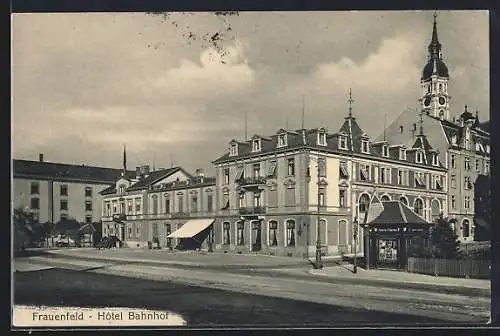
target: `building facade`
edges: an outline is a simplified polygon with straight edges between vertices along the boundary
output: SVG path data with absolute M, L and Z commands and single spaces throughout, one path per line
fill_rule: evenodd
M 447 202 L 449 215 L 454 221 L 454 229 L 460 240 L 464 242 L 468 242 L 474 240 L 475 214 L 475 183 L 480 176 L 490 174 L 490 136 L 488 122 L 480 123 L 477 112 L 475 116 L 468 110 L 467 105 L 461 114 L 454 117 L 450 110 L 450 96 L 448 91 L 449 75 L 448 69 L 442 58 L 441 45 L 438 39 L 436 20 L 434 22 L 432 37 L 428 49 L 429 53 L 427 62 L 423 69 L 420 84 L 422 89 L 420 122 L 415 111 L 406 110 L 388 126 L 379 140 L 384 136 L 398 143 L 412 143 L 417 137 L 419 123 L 423 126 L 429 140 L 439 152 L 439 158 L 444 164 L 448 171 L 447 177 L 448 191 Z
M 362 250 L 362 234 L 358 234 L 356 244 L 353 239 L 353 226 L 364 221 L 371 197 L 376 195 L 383 200 L 400 200 L 427 221 L 447 211 L 446 188 L 446 170 L 441 163 L 437 152 L 431 146 L 422 131 L 411 146 L 383 141 L 375 142 L 360 128 L 349 107 L 349 114 L 338 132 L 330 133 L 325 129 L 279 130 L 276 134 L 269 136 L 256 135 L 246 141 L 231 140 L 228 153 L 214 161 L 216 172 L 218 211 L 214 226 L 215 249 L 239 252 L 257 252 L 266 254 L 307 257 L 314 254 L 318 233 L 324 255 L 339 255 L 343 253 L 353 253 L 354 244 L 358 252 Z
M 122 169 L 107 168 L 46 162 L 42 159 L 44 155 L 40 154 L 39 161 L 19 160 L 13 159 L 13 208 L 22 208 L 33 213 L 35 218 L 40 222 L 47 222 L 56 223 L 63 219 L 70 218 L 74 219 L 81 223 L 92 223 L 100 220 L 101 214 L 101 196 L 99 192 L 109 187 L 122 173 Z
M 102 208 L 103 236 L 116 236 L 128 247 L 143 247 L 153 244 L 163 248 L 173 248 L 179 245 L 180 239 L 167 237 L 180 228 L 192 218 L 213 218 L 215 203 L 215 178 L 206 177 L 200 170 L 193 176 L 180 167 L 150 171 L 149 166 L 137 167 L 135 174 L 124 174 L 111 186 L 100 193 L 103 195 Z M 207 247 L 206 239 L 209 232 L 205 232 L 208 234 L 202 237 L 203 247 Z

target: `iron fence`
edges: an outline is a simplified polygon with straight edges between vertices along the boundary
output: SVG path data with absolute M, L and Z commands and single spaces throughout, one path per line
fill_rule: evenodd
M 408 262 L 407 271 L 410 273 L 416 273 L 433 275 L 438 276 L 461 277 L 465 278 L 490 279 L 490 267 L 491 263 L 490 260 L 483 260 L 465 259 L 461 260 L 426 258 L 421 258 L 409 257 Z

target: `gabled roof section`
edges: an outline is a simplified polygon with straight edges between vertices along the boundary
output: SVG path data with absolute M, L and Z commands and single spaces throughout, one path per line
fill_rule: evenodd
M 99 192 L 99 194 L 104 195 L 116 194 L 116 186 L 114 185 L 112 185 L 107 188 Z
M 121 177 L 122 169 L 109 168 L 81 165 L 57 163 L 23 160 L 13 159 L 13 170 L 14 178 L 19 177 L 38 179 L 49 179 L 69 181 L 76 181 L 94 183 L 114 183 Z M 134 174 L 136 173 L 128 170 L 127 174 Z
M 361 148 L 361 138 L 368 138 L 367 134 L 362 130 L 357 122 L 355 117 L 350 116 L 346 117 L 344 122 L 338 132 L 344 132 L 347 136 L 347 144 L 350 151 L 353 147 L 355 152 L 360 152 Z
M 150 174 L 146 177 L 141 178 L 137 183 L 131 185 L 126 191 L 131 191 L 144 189 L 148 189 L 151 185 L 160 180 L 171 175 L 176 172 L 181 171 L 190 177 L 191 175 L 185 171 L 180 167 L 175 167 L 166 169 L 150 172 Z
M 433 149 L 428 140 L 426 136 L 422 134 L 418 135 L 417 134 L 417 139 L 416 139 L 414 144 L 413 144 L 412 148 L 418 148 L 422 149 L 427 152 L 428 151 Z

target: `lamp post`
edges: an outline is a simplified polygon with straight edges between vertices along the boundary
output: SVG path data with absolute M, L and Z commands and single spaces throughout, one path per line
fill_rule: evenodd
M 317 184 L 318 188 L 317 197 L 317 232 L 316 249 L 316 253 L 315 268 L 318 269 L 322 269 L 321 250 L 321 241 L 320 218 L 320 202 L 321 198 L 320 189 L 320 170 L 321 160 L 319 157 L 317 160 Z
M 353 269 L 353 273 L 357 274 L 357 246 L 358 228 L 358 221 L 356 216 L 353 222 L 353 230 L 354 248 L 354 256 Z

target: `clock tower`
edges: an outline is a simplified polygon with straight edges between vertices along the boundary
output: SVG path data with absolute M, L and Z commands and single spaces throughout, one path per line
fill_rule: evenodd
M 450 120 L 449 103 L 450 97 L 448 94 L 448 87 L 449 75 L 447 65 L 442 61 L 441 45 L 438 39 L 436 20 L 436 14 L 434 14 L 434 21 L 431 41 L 428 47 L 428 60 L 422 72 L 421 82 L 422 94 L 421 102 L 423 111 L 432 116 L 444 120 Z

